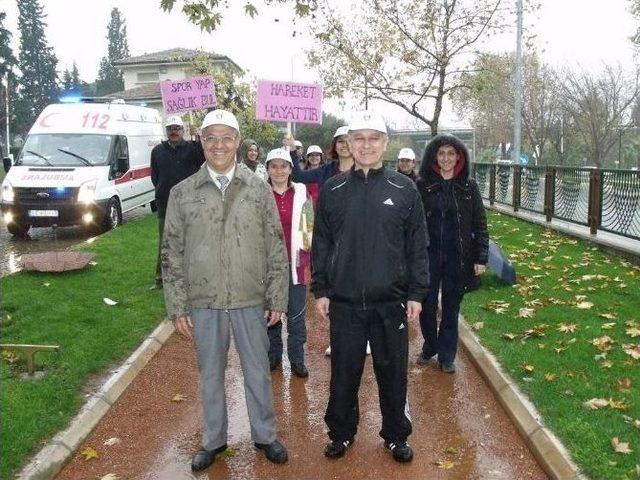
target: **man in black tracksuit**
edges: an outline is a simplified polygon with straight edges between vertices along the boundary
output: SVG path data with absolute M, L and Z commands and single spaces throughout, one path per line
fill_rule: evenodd
M 155 189 L 155 200 L 158 218 L 159 240 L 160 246 L 164 227 L 164 222 L 168 199 L 171 188 L 196 172 L 204 162 L 204 155 L 199 141 L 187 141 L 183 140 L 184 128 L 180 116 L 168 117 L 165 124 L 167 139 L 154 147 L 151 153 L 151 179 Z M 162 278 L 160 254 L 160 247 L 159 247 L 156 266 L 155 281 L 157 287 L 162 288 Z
M 374 368 L 379 388 L 382 423 L 381 436 L 397 461 L 408 462 L 414 454 L 405 441 L 413 429 L 407 413 L 408 320 L 417 320 L 428 285 L 427 247 L 428 243 L 425 220 L 420 197 L 412 181 L 404 175 L 384 168 L 381 160 L 387 144 L 386 128 L 382 118 L 369 112 L 361 112 L 351 124 L 348 140 L 355 164 L 352 169 L 329 179 L 323 186 L 318 202 L 312 249 L 312 288 L 319 314 L 330 321 L 331 368 L 330 397 L 325 417 L 331 441 L 324 450 L 328 458 L 342 457 L 355 437 L 359 417 L 358 404 L 358 391 L 365 360 L 366 344 L 370 342 Z

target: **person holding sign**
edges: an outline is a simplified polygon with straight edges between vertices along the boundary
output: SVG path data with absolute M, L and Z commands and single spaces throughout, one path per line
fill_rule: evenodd
M 151 179 L 155 189 L 155 202 L 157 211 L 159 239 L 155 276 L 156 288 L 163 288 L 161 265 L 161 245 L 164 227 L 167 204 L 171 188 L 196 172 L 204 162 L 204 155 L 199 142 L 183 140 L 184 126 L 180 116 L 172 116 L 167 118 L 165 124 L 167 139 L 154 147 L 151 153 Z
M 331 372 L 329 400 L 325 416 L 330 440 L 323 453 L 329 458 L 336 459 L 344 455 L 354 439 L 359 421 L 358 392 L 366 356 L 366 343 L 370 340 L 375 374 L 378 385 L 382 418 L 381 438 L 397 462 L 410 462 L 414 455 L 406 440 L 412 431 L 407 402 L 408 341 L 408 322 L 418 320 L 428 286 L 427 247 L 428 243 L 425 219 L 420 196 L 412 181 L 403 174 L 384 168 L 383 156 L 388 144 L 387 129 L 381 116 L 366 111 L 358 113 L 349 126 L 348 143 L 355 162 L 352 169 L 328 180 L 321 190 L 317 208 L 312 249 L 312 291 L 316 299 L 316 308 L 320 316 L 330 322 Z
M 305 273 L 310 261 L 310 253 L 313 225 L 313 206 L 305 185 L 291 181 L 292 163 L 288 150 L 280 148 L 269 151 L 266 162 L 269 179 L 268 181 L 272 188 L 285 238 L 290 269 L 289 296 L 289 303 L 287 311 L 287 350 L 292 374 L 303 379 L 309 375 L 304 359 L 304 345 L 307 336 L 306 327 L 306 284 Z M 282 331 L 282 321 L 268 328 L 270 342 L 269 357 L 271 371 L 275 370 L 281 365 L 283 352 Z
M 207 165 L 172 189 L 169 198 L 162 249 L 165 300 L 167 312 L 178 332 L 195 343 L 199 367 L 204 421 L 202 449 L 192 459 L 192 471 L 206 469 L 227 446 L 228 424 L 225 390 L 225 374 L 231 331 L 240 360 L 244 379 L 245 394 L 253 442 L 274 464 L 287 462 L 287 451 L 277 439 L 271 380 L 268 358 L 269 339 L 266 329 L 282 320 L 288 304 L 289 270 L 280 220 L 271 189 L 245 166 L 236 162 L 236 152 L 240 144 L 239 126 L 236 117 L 226 110 L 213 110 L 206 115 L 202 123 L 201 140 Z

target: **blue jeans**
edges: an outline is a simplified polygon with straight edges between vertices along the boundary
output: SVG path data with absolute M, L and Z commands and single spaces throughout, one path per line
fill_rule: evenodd
M 286 324 L 287 328 L 287 348 L 290 364 L 304 364 L 304 344 L 307 338 L 306 325 L 306 300 L 307 290 L 305 284 L 294 285 L 290 279 L 289 288 L 289 299 Z M 282 329 L 282 321 L 267 329 L 270 343 L 269 352 L 269 360 L 272 362 L 281 361 L 283 352 Z
M 437 355 L 440 362 L 453 362 L 456 354 L 458 339 L 458 318 L 460 307 L 464 294 L 464 290 L 459 272 L 459 261 L 456 255 L 444 261 L 430 261 L 430 284 L 420 317 L 420 325 L 424 340 L 422 355 L 427 358 Z M 438 291 L 442 289 L 442 315 L 439 330 L 437 324 Z

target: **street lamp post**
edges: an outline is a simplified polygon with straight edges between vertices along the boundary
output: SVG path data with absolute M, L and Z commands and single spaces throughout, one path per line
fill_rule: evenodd
M 6 126 L 6 156 L 9 157 L 10 155 L 10 122 L 9 111 L 10 113 L 9 104 L 9 73 L 7 70 L 6 77 L 6 82 L 2 82 L 5 88 L 5 106 L 6 122 L 5 120 Z
M 514 86 L 515 101 L 514 124 L 513 155 L 512 159 L 514 164 L 519 164 L 520 160 L 521 142 L 521 126 L 522 104 L 522 44 L 523 4 L 522 0 L 517 0 L 517 35 L 516 58 Z

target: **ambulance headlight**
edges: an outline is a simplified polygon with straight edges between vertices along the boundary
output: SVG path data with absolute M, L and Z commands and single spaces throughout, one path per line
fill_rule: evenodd
M 95 198 L 97 180 L 94 179 L 81 184 L 78 193 L 78 202 L 88 204 L 93 202 Z
M 14 194 L 14 190 L 12 186 L 9 182 L 5 180 L 2 185 L 2 201 L 5 202 L 12 203 L 14 200 L 15 195 Z

